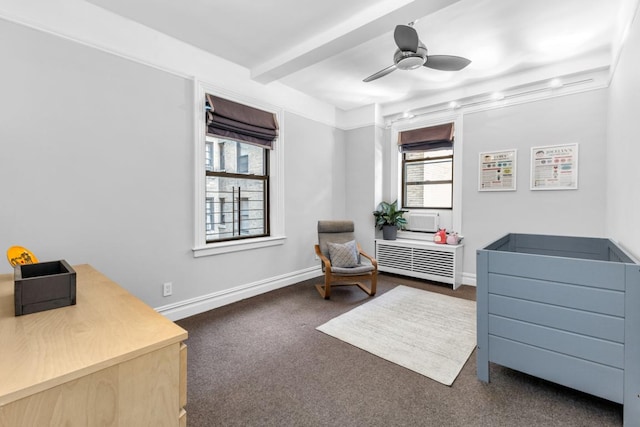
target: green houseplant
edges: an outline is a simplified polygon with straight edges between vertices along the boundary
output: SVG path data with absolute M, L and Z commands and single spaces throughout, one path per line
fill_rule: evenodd
M 383 231 L 383 238 L 386 240 L 396 240 L 397 229 L 404 229 L 408 221 L 402 216 L 409 211 L 398 209 L 397 200 L 392 203 L 384 202 L 384 201 L 380 203 L 377 210 L 373 212 L 377 227 Z

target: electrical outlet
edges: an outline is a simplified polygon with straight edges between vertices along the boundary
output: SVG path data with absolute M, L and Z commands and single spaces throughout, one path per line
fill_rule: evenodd
M 172 284 L 171 282 L 167 282 L 163 284 L 163 296 L 166 297 L 172 295 Z

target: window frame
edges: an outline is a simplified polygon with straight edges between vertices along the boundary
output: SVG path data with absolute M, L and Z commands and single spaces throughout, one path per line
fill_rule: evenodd
M 401 153 L 402 164 L 401 169 L 401 187 L 402 191 L 401 202 L 402 209 L 429 210 L 453 210 L 454 178 L 455 171 L 453 162 L 455 150 L 455 143 L 450 155 L 440 156 L 436 156 L 425 159 L 406 159 L 408 153 Z M 450 207 L 418 206 L 407 206 L 407 185 L 406 178 L 407 172 L 406 168 L 408 164 L 424 163 L 443 160 L 445 159 L 450 159 L 451 167 L 451 180 L 425 181 L 420 182 L 425 185 L 451 184 Z M 418 151 L 422 153 L 432 151 L 442 151 L 442 149 L 437 149 L 433 150 L 430 150 Z
M 283 172 L 284 160 L 284 123 L 281 109 L 273 105 L 232 93 L 200 80 L 194 80 L 194 157 L 194 245 L 192 249 L 194 257 L 210 256 L 283 244 L 286 238 L 284 234 L 284 176 Z M 205 190 L 205 177 L 206 173 L 205 162 L 206 129 L 205 104 L 205 93 L 212 94 L 250 106 L 274 113 L 280 125 L 280 133 L 268 157 L 268 168 L 269 176 L 267 181 L 269 198 L 268 221 L 269 236 L 254 237 L 206 243 L 205 205 L 206 201 Z
M 237 223 L 235 215 L 231 215 L 232 219 L 230 223 L 233 235 L 237 227 L 238 234 L 230 237 L 213 240 L 205 240 L 207 244 L 213 244 L 228 241 L 243 239 L 252 239 L 260 237 L 267 237 L 270 235 L 269 220 L 269 160 L 271 150 L 262 147 L 264 158 L 262 167 L 263 173 L 259 175 L 248 173 L 248 167 L 246 172 L 229 172 L 225 170 L 206 170 L 205 175 L 205 180 L 211 177 L 215 178 L 230 179 L 253 181 L 261 181 L 264 190 L 262 202 L 263 222 L 263 231 L 265 232 L 258 235 L 249 235 L 241 233 L 243 219 L 247 219 L 249 214 L 239 215 Z M 238 153 L 240 150 L 240 144 L 249 144 L 228 138 L 205 136 L 206 145 L 211 144 L 220 146 L 224 146 L 227 142 L 233 142 Z M 217 225 L 227 225 L 224 209 L 226 198 L 219 198 L 220 207 L 219 209 L 221 218 Z M 249 203 L 248 197 L 240 197 L 237 208 L 239 213 L 245 211 L 242 206 Z M 232 196 L 231 203 L 234 212 L 236 207 Z M 239 162 L 242 156 L 235 154 Z M 208 206 L 205 204 L 205 212 L 208 213 Z M 206 226 L 209 222 L 209 218 L 206 218 Z M 220 163 L 221 167 L 224 163 L 221 159 Z M 205 227 L 205 231 L 209 231 L 209 227 Z M 207 203 L 210 198 L 205 196 Z M 247 159 L 249 155 L 244 155 Z M 208 153 L 207 149 L 204 153 Z

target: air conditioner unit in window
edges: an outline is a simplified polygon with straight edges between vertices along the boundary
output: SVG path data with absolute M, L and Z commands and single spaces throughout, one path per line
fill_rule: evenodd
M 405 216 L 407 220 L 407 225 L 406 229 L 410 231 L 430 232 L 434 232 L 438 231 L 439 225 L 439 213 L 408 212 Z

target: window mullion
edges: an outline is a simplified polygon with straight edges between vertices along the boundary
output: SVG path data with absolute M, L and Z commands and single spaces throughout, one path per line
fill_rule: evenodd
M 410 181 L 406 182 L 406 185 L 429 185 L 434 184 L 432 185 L 439 184 L 450 184 L 454 181 L 450 180 L 426 180 L 424 181 Z

